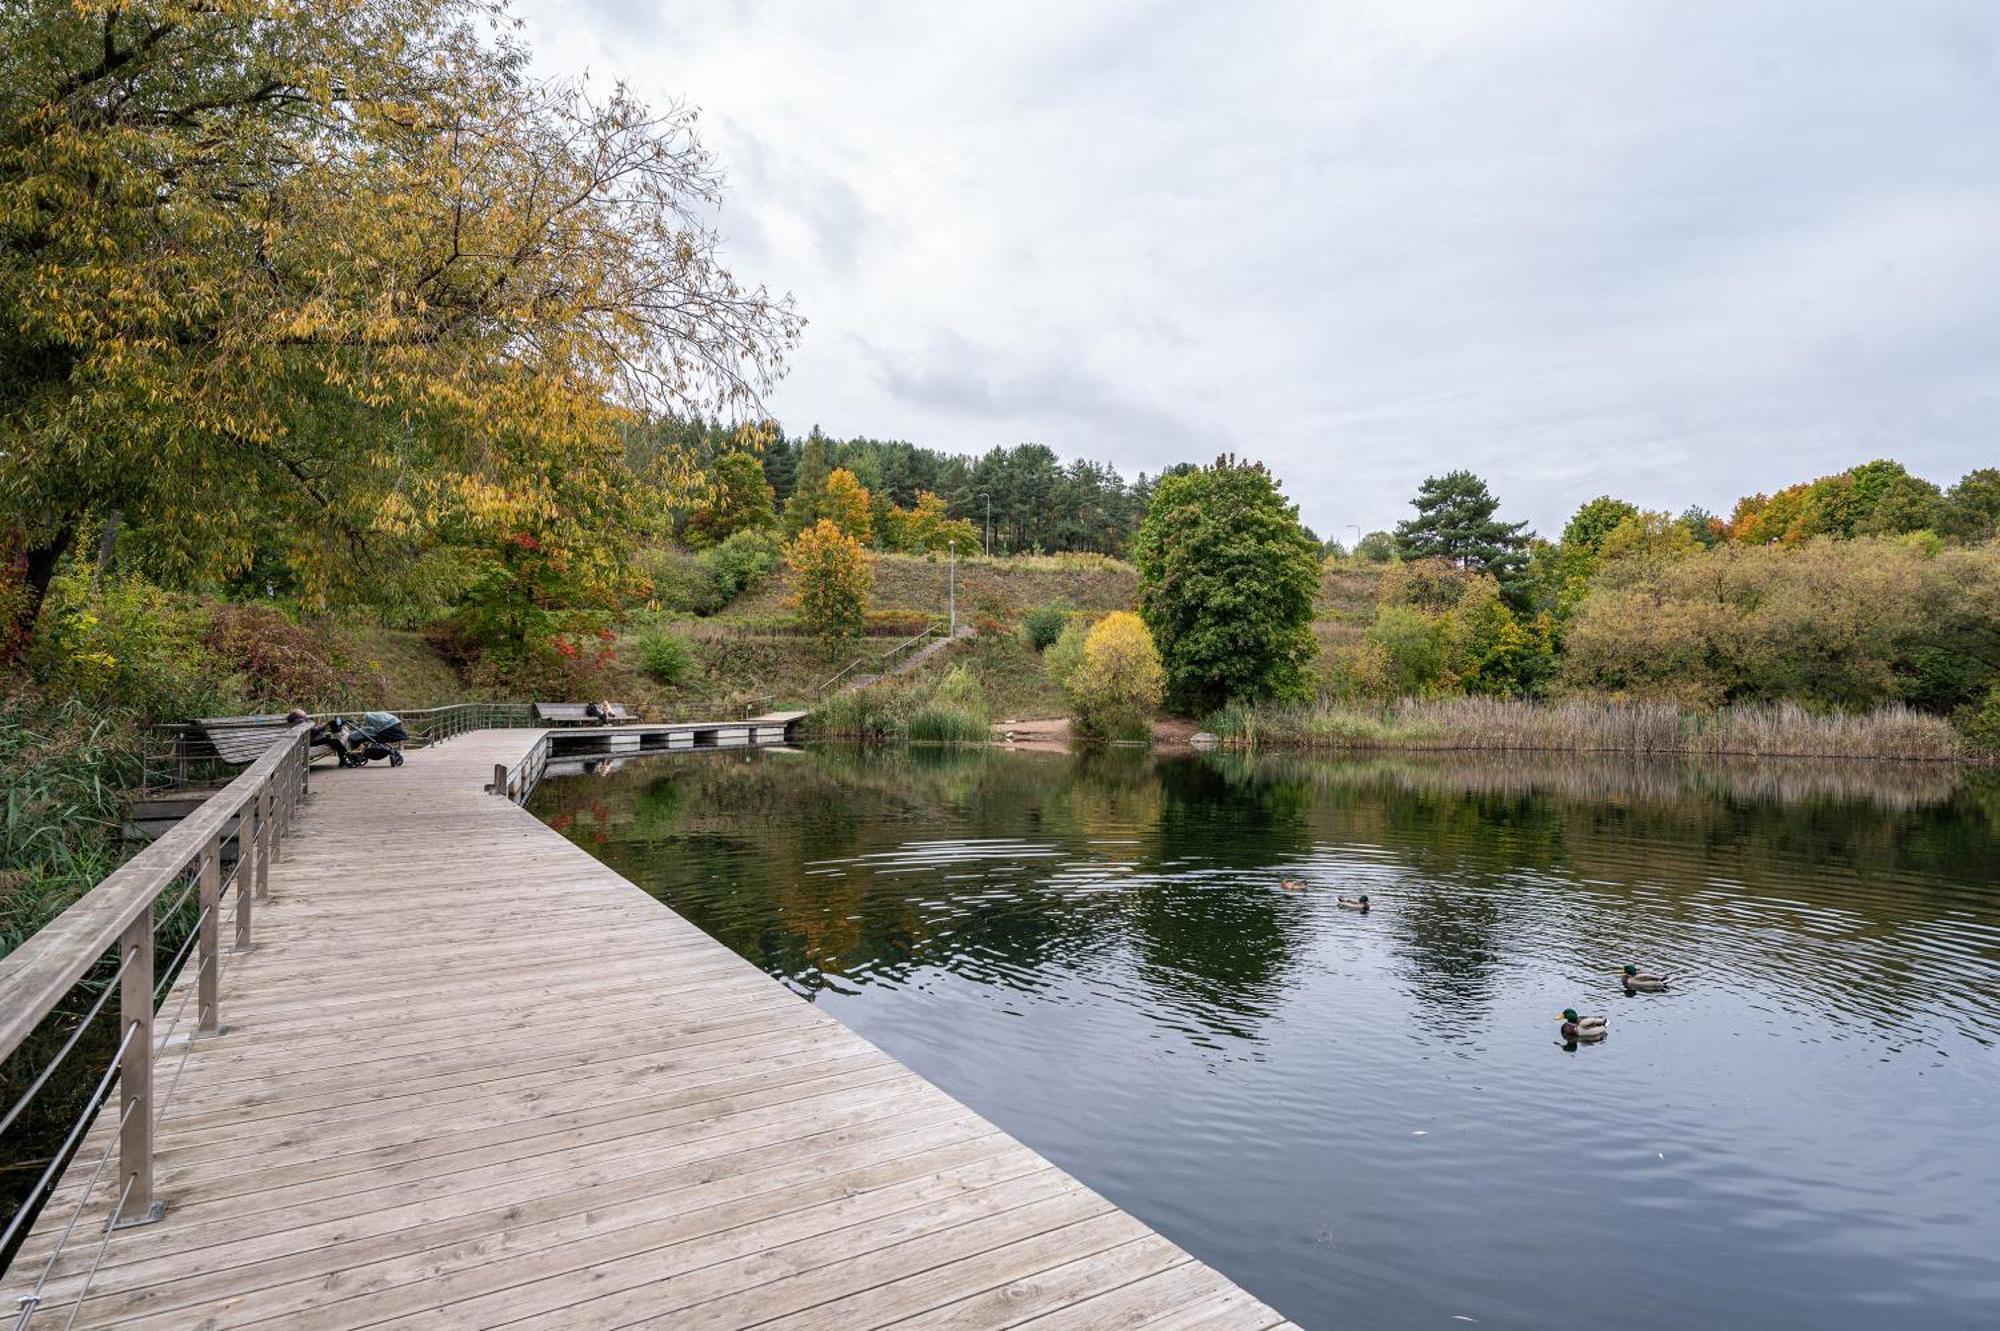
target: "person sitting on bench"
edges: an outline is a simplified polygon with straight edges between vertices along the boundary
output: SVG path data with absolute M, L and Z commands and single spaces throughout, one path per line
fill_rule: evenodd
M 596 720 L 601 725 L 610 725 L 614 723 L 613 705 L 608 701 L 594 701 L 586 705 L 585 715 Z

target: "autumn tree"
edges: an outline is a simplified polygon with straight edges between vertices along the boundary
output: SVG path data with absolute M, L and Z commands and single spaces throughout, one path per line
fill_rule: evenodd
M 862 545 L 868 545 L 874 538 L 869 492 L 851 471 L 837 467 L 829 473 L 818 507 L 818 521 L 831 523 L 840 531 Z
M 1310 626 L 1320 573 L 1319 548 L 1298 522 L 1296 506 L 1284 500 L 1276 481 L 1262 465 L 1223 457 L 1211 466 L 1169 475 L 1159 480 L 1135 541 L 1140 611 L 1163 659 L 1171 700 L 1181 708 L 1200 712 L 1233 700 L 1255 700 L 1299 691 L 1315 647 Z
M 24 619 L 79 536 L 116 518 L 141 527 L 158 570 L 189 579 L 244 568 L 274 531 L 309 603 L 441 537 L 499 548 L 521 536 L 567 550 L 554 569 L 600 583 L 620 558 L 615 525 L 584 531 L 573 493 L 620 490 L 617 433 L 643 411 L 751 404 L 779 371 L 799 325 L 788 303 L 739 284 L 719 262 L 709 224 L 720 183 L 687 107 L 651 111 L 621 88 L 597 98 L 575 83 L 542 81 L 480 0 L 255 0 L 134 5 L 78 0 L 0 10 L 0 433 L 0 496 L 27 572 Z
M 860 636 L 865 625 L 866 600 L 873 574 L 860 544 L 831 521 L 822 519 L 798 534 L 785 550 L 794 574 L 795 599 L 802 624 L 828 648 Z
M 688 544 L 699 548 L 720 543 L 737 532 L 771 529 L 777 525 L 772 488 L 766 481 L 761 461 L 750 452 L 734 451 L 720 456 L 709 469 L 702 497 L 696 501 L 686 529 Z
M 1122 611 L 1107 615 L 1086 632 L 1077 659 L 1061 680 L 1080 734 L 1114 738 L 1140 738 L 1150 733 L 1152 715 L 1164 699 L 1166 678 L 1162 661 L 1144 621 L 1134 613 Z

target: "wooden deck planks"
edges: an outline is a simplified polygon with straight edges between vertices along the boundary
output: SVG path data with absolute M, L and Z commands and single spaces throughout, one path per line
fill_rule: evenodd
M 480 731 L 413 755 L 403 769 L 316 772 L 313 793 L 257 913 L 257 948 L 230 958 L 220 992 L 225 1035 L 191 1044 L 177 1034 L 161 1057 L 163 1079 L 187 1056 L 157 1134 L 157 1179 L 167 1218 L 111 1237 L 76 1326 L 706 1328 L 1279 1327 L 1281 1317 L 765 976 L 506 800 L 482 792 L 495 764 L 518 761 L 537 731 Z M 41 1269 L 109 1133 L 100 1122 L 0 1287 L 8 1307 Z M 100 1187 L 55 1267 L 34 1325 L 63 1325 L 92 1260 L 112 1198 Z

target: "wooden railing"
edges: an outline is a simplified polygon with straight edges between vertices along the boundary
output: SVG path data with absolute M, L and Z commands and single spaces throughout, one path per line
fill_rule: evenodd
M 157 1115 L 155 1062 L 194 1000 L 194 1020 L 187 1042 L 222 1032 L 218 987 L 225 958 L 222 936 L 224 901 L 233 891 L 233 951 L 253 947 L 255 902 L 268 896 L 268 863 L 278 853 L 307 791 L 310 725 L 302 722 L 192 815 L 144 849 L 0 962 L 0 1060 L 12 1055 L 115 949 L 115 963 L 95 1004 L 0 1122 L 0 1129 L 12 1123 L 49 1080 L 116 987 L 120 1038 L 93 1095 L 0 1240 L 3 1253 L 36 1212 L 116 1081 L 119 1130 L 99 1161 L 100 1174 L 115 1148 L 117 1161 L 110 1228 L 147 1223 L 162 1212 L 153 1184 L 153 1126 Z M 156 1032 L 155 971 L 174 972 L 190 953 L 196 974 L 167 1030 Z M 192 893 L 199 907 L 187 942 L 163 968 L 155 957 L 155 919 L 176 917 Z M 233 868 L 224 876 L 225 850 L 234 850 Z M 173 903 L 161 911 L 159 901 L 179 887 Z M 79 1214 L 95 1190 L 87 1188 L 78 1203 Z
M 119 1025 L 115 1046 L 82 1109 L 0 1236 L 0 1261 L 5 1261 L 50 1194 L 98 1113 L 116 1095 L 117 1131 L 106 1144 L 14 1326 L 28 1325 L 41 1289 L 69 1240 L 82 1235 L 77 1223 L 115 1157 L 109 1230 L 156 1220 L 163 1210 L 153 1179 L 153 1128 L 178 1082 L 178 1064 L 163 1075 L 161 1055 L 179 1044 L 181 1064 L 196 1041 L 221 1035 L 220 983 L 230 956 L 254 947 L 256 905 L 268 898 L 269 862 L 278 855 L 308 791 L 311 722 L 285 728 L 277 741 L 195 811 L 125 863 L 0 961 L 0 1063 L 10 1058 L 59 1011 L 75 1020 L 44 1037 L 56 1050 L 41 1067 L 21 1076 L 27 1087 L 15 1102 L 0 1109 L 0 1135 L 16 1125 L 38 1095 L 53 1083 L 65 1089 L 90 1075 L 73 1070 L 59 1083 L 56 1074 L 78 1050 L 104 1008 L 116 1001 Z M 472 729 L 533 724 L 528 704 L 473 703 L 399 713 L 414 742 L 432 745 Z M 190 899 L 197 905 L 187 938 L 170 957 L 155 956 L 160 924 L 183 919 Z M 170 1018 L 156 1004 L 178 977 L 181 996 Z M 183 964 L 195 967 L 187 983 Z

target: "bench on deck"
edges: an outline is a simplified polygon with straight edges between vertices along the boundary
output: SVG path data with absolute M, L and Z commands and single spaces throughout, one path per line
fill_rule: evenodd
M 238 765 L 252 763 L 287 735 L 292 726 L 283 715 L 253 715 L 229 717 L 197 718 L 193 724 L 213 749 L 213 756 L 225 762 Z M 333 756 L 332 747 L 316 743 L 311 750 L 311 758 Z
M 597 718 L 585 714 L 589 703 L 555 703 L 538 701 L 532 705 L 537 720 L 556 725 L 600 724 Z M 628 722 L 635 719 L 631 711 L 622 703 L 610 703 L 611 721 L 618 723 Z

